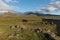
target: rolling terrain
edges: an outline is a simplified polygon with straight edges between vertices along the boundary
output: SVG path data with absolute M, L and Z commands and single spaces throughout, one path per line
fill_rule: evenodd
M 20 15 L 20 14 L 14 14 L 9 12 L 8 13 L 5 13 L 0 16 L 0 40 L 60 40 L 60 35 L 59 35 L 60 33 L 59 33 L 60 26 L 59 23 L 60 23 L 60 16 L 36 16 L 36 15 Z M 58 22 L 56 23 L 57 20 Z M 48 20 L 50 20 L 49 22 Z M 50 22 L 52 22 L 50 23 Z M 47 19 L 48 19 L 48 20 Z M 54 21 L 55 20 L 55 21 Z M 59 20 L 59 21 L 58 20 Z

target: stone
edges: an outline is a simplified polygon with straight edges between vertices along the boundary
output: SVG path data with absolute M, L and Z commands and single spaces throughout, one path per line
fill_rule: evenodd
M 52 31 L 48 30 L 47 33 L 51 34 L 51 32 Z
M 15 28 L 13 25 L 12 28 Z
M 53 33 L 50 35 L 55 38 L 57 36 Z
M 29 21 L 25 19 L 21 20 L 24 22 L 28 22 Z
M 26 26 L 22 25 L 20 26 L 21 30 L 25 29 L 25 27 Z
M 12 28 L 12 26 L 9 27 Z
M 14 38 L 14 36 L 13 35 L 9 35 L 8 38 Z
M 16 34 L 16 36 L 21 36 L 18 34 Z
M 17 28 L 17 25 L 15 25 L 15 28 Z
M 41 32 L 39 28 L 33 30 L 36 30 L 34 31 L 38 33 Z

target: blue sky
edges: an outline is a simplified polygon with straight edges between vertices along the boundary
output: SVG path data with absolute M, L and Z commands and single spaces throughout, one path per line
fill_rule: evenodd
M 55 14 L 60 14 L 59 10 L 60 12 L 60 4 L 59 6 L 60 2 L 59 0 L 0 0 L 0 7 L 1 5 L 0 9 L 9 10 L 14 10 L 18 12 L 25 12 L 32 11 L 32 12 L 36 11 L 46 13 Z M 47 13 L 47 11 L 48 11 L 48 12 Z M 57 12 L 58 12 L 59 13 L 57 13 Z

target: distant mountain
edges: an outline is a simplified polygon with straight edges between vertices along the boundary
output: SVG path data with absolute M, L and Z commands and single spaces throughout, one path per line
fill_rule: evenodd
M 58 15 L 54 15 L 54 14 L 44 14 L 44 13 L 39 13 L 39 12 L 26 12 L 26 13 L 17 12 L 18 11 L 8 10 L 8 11 L 7 10 L 0 10 L 0 15 L 6 14 L 5 13 L 9 13 L 10 14 L 12 13 L 12 14 L 18 14 L 18 15 L 32 15 L 32 16 L 58 16 Z M 59 15 L 60 16 L 60 15 Z
M 7 15 L 10 14 L 8 15 L 13 14 L 22 15 L 22 13 L 21 12 L 17 12 L 12 10 L 0 10 L 0 17 L 1 15 L 5 15 L 5 14 Z
M 58 15 L 54 15 L 54 14 L 43 14 L 43 13 L 38 13 L 38 12 L 34 13 L 33 12 L 27 12 L 26 15 L 36 15 L 36 16 L 58 16 Z M 60 15 L 59 16 L 60 16 Z
M 9 12 L 16 14 L 23 14 L 21 12 L 17 12 L 17 11 L 10 10 Z

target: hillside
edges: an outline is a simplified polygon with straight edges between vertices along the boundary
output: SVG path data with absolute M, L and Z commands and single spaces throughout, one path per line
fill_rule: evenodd
M 44 17 L 40 16 L 26 15 L 21 15 L 9 13 L 5 13 L 1 16 L 0 17 L 0 40 L 60 40 L 60 38 L 57 34 L 56 35 L 57 31 L 56 29 L 57 25 L 53 23 L 55 22 L 50 23 L 46 21 L 44 21 L 42 20 L 48 16 L 42 16 Z M 49 15 L 48 18 L 51 18 L 53 16 L 50 17 Z M 55 17 L 56 17 L 56 16 L 55 15 Z

